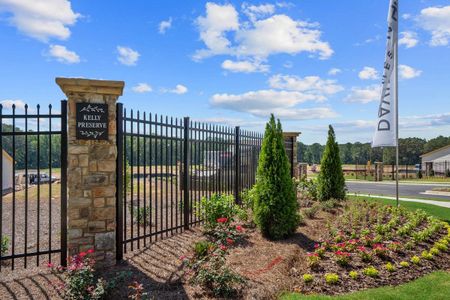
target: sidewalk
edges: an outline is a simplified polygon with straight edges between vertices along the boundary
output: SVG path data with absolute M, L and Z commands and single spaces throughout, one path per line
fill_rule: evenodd
M 433 205 L 448 208 L 450 208 L 450 202 L 440 201 L 429 200 L 419 199 L 409 198 L 405 198 L 399 197 L 399 201 L 411 202 L 415 202 Z M 395 197 L 387 196 L 370 195 L 366 194 L 361 194 L 353 193 L 349 195 L 368 197 L 373 198 L 378 198 L 394 200 L 396 199 Z
M 439 186 L 450 187 L 450 182 L 435 182 L 415 181 L 399 181 L 400 186 L 401 185 L 420 185 Z M 374 181 L 350 179 L 346 179 L 346 181 L 354 183 L 366 183 L 379 184 L 394 185 L 397 183 L 394 181 Z

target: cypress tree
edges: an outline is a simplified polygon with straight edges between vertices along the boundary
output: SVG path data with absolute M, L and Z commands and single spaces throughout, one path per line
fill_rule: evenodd
M 284 144 L 281 124 L 279 120 L 277 125 L 272 114 L 270 120 L 266 125 L 265 133 L 260 154 L 257 172 L 257 179 L 254 188 L 254 220 L 264 236 L 273 239 L 281 239 L 295 232 L 299 222 L 298 205 L 292 179 L 290 176 L 290 167 Z
M 333 128 L 330 124 L 328 134 L 328 138 L 322 158 L 320 168 L 320 172 L 318 178 L 318 199 L 321 201 L 325 201 L 331 199 L 344 199 L 346 192 L 345 181 L 342 169 L 338 143 L 336 142 L 335 133 Z

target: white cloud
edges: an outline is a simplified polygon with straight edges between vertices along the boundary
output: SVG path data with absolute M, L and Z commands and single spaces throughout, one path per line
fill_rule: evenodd
M 360 79 L 365 80 L 374 80 L 378 79 L 379 76 L 377 71 L 375 68 L 371 67 L 364 67 L 363 70 L 360 71 L 358 75 Z
M 344 90 L 344 88 L 340 85 L 338 85 L 336 80 L 324 80 L 317 76 L 308 76 L 301 78 L 296 76 L 288 75 L 284 75 L 279 74 L 272 76 L 269 80 L 269 84 L 272 88 L 289 90 L 303 92 L 308 95 L 314 96 L 316 101 L 322 101 L 326 100 L 326 96 L 329 95 L 335 94 Z
M 262 73 L 268 72 L 270 67 L 258 61 L 239 61 L 225 60 L 222 64 L 222 68 L 229 71 L 234 72 L 252 73 L 257 72 L 264 72 Z
M 399 40 L 399 45 L 405 45 L 405 46 L 407 49 L 415 47 L 418 43 L 417 33 L 409 31 L 405 31 L 400 33 L 401 37 Z
M 449 44 L 450 36 L 450 6 L 439 7 L 437 6 L 435 7 L 430 7 L 423 9 L 417 19 L 421 27 L 426 30 L 430 32 L 432 36 L 430 43 L 431 46 L 445 46 Z
M 320 41 L 321 31 L 317 29 L 317 24 L 300 21 L 296 21 L 285 15 L 275 15 L 265 19 L 256 21 L 251 28 L 244 28 L 236 33 L 236 39 L 238 43 L 237 50 L 237 54 L 265 58 L 270 55 L 282 53 L 293 54 L 304 52 L 317 53 L 321 59 L 328 59 L 333 53 L 333 51 L 327 42 Z
M 264 90 L 251 91 L 241 94 L 216 94 L 212 96 L 211 103 L 213 106 L 240 112 L 246 112 L 258 117 L 267 117 L 272 113 L 276 114 L 279 118 L 302 120 L 320 118 L 328 118 L 336 116 L 336 113 L 327 107 L 306 108 L 302 109 L 295 106 L 298 104 L 313 100 L 317 100 L 317 96 L 296 91 L 278 91 L 270 89 Z
M 407 20 L 411 18 L 411 14 L 406 14 L 406 13 L 402 15 L 402 18 L 405 20 Z
M 228 31 L 235 31 L 239 29 L 238 13 L 232 5 L 228 4 L 222 6 L 214 3 L 208 2 L 206 5 L 206 17 L 198 17 L 196 21 L 200 31 L 200 38 L 206 45 L 207 49 L 198 50 L 193 58 L 199 60 L 206 57 L 221 54 L 227 54 L 231 52 L 230 46 L 231 42 L 226 38 L 225 33 Z
M 184 94 L 188 92 L 188 88 L 185 86 L 181 84 L 177 84 L 175 88 L 173 89 L 162 89 L 162 92 L 165 93 L 172 93 L 177 94 L 179 95 Z
M 71 34 L 69 26 L 74 25 L 81 15 L 72 10 L 70 1 L 66 0 L 0 0 L 0 11 L 5 11 L 11 14 L 9 18 L 11 25 L 15 26 L 18 30 L 31 37 L 45 42 L 52 38 L 56 38 L 61 40 L 65 40 L 69 38 Z
M 193 57 L 195 61 L 216 55 L 231 55 L 239 58 L 246 57 L 251 57 L 254 59 L 264 60 L 271 55 L 280 53 L 295 54 L 306 52 L 316 54 L 322 59 L 328 59 L 333 53 L 333 51 L 328 43 L 321 40 L 321 32 L 318 28 L 318 24 L 294 20 L 284 14 L 273 15 L 267 18 L 256 19 L 249 24 L 240 24 L 238 13 L 232 4 L 220 5 L 208 2 L 206 5 L 206 16 L 201 16 L 197 18 L 196 23 L 200 32 L 200 39 L 205 43 L 206 49 L 197 50 Z M 270 8 L 265 8 L 266 13 L 270 11 Z
M 410 79 L 421 76 L 422 71 L 420 70 L 418 70 L 406 65 L 399 65 L 399 77 L 402 79 Z
M 172 24 L 172 19 L 171 17 L 167 20 L 161 21 L 159 24 L 159 33 L 161 34 L 165 34 L 167 30 L 171 28 Z
M 351 93 L 345 98 L 344 99 L 345 102 L 354 103 L 359 103 L 366 104 L 372 102 L 381 100 L 380 99 L 381 89 L 380 85 L 371 85 L 363 88 L 355 87 L 351 88 Z
M 272 15 L 275 11 L 275 6 L 272 4 L 251 5 L 247 3 L 243 3 L 242 8 L 243 13 L 248 16 L 249 19 L 253 22 L 254 22 L 258 19 L 259 19 L 268 15 Z
M 334 76 L 342 72 L 342 70 L 338 68 L 333 68 L 328 71 L 328 75 Z
M 0 102 L 0 103 L 3 107 L 3 109 L 12 109 L 12 106 L 15 105 L 16 109 L 19 109 L 24 110 L 25 106 L 25 102 L 22 100 L 16 99 L 18 100 L 6 99 L 1 101 Z
M 137 93 L 144 93 L 151 92 L 153 90 L 151 86 L 149 84 L 145 83 L 140 83 L 133 87 L 132 86 L 132 90 Z
M 80 62 L 80 57 L 73 51 L 68 50 L 65 46 L 59 45 L 50 45 L 48 54 L 59 62 L 65 63 L 68 64 L 75 64 Z
M 117 45 L 118 56 L 117 58 L 120 63 L 124 65 L 131 66 L 136 65 L 140 55 L 138 52 L 128 47 L 118 46 Z

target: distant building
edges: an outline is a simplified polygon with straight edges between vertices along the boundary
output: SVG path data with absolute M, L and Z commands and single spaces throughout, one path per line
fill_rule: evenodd
M 432 169 L 436 175 L 445 175 L 446 170 L 450 169 L 450 145 L 446 146 L 427 153 L 426 153 L 421 156 L 422 162 L 422 170 L 426 171 L 427 175 L 430 175 Z
M 14 162 L 12 157 L 4 150 L 2 152 L 2 193 L 10 192 L 13 188 L 13 164 Z

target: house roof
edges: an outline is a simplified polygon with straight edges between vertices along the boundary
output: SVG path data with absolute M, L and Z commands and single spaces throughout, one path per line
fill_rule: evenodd
M 420 157 L 429 156 L 427 155 L 433 154 L 440 151 L 448 149 L 450 149 L 450 145 L 448 145 L 437 149 L 421 155 Z
M 3 156 L 5 157 L 12 162 L 13 162 L 13 158 L 3 149 Z

